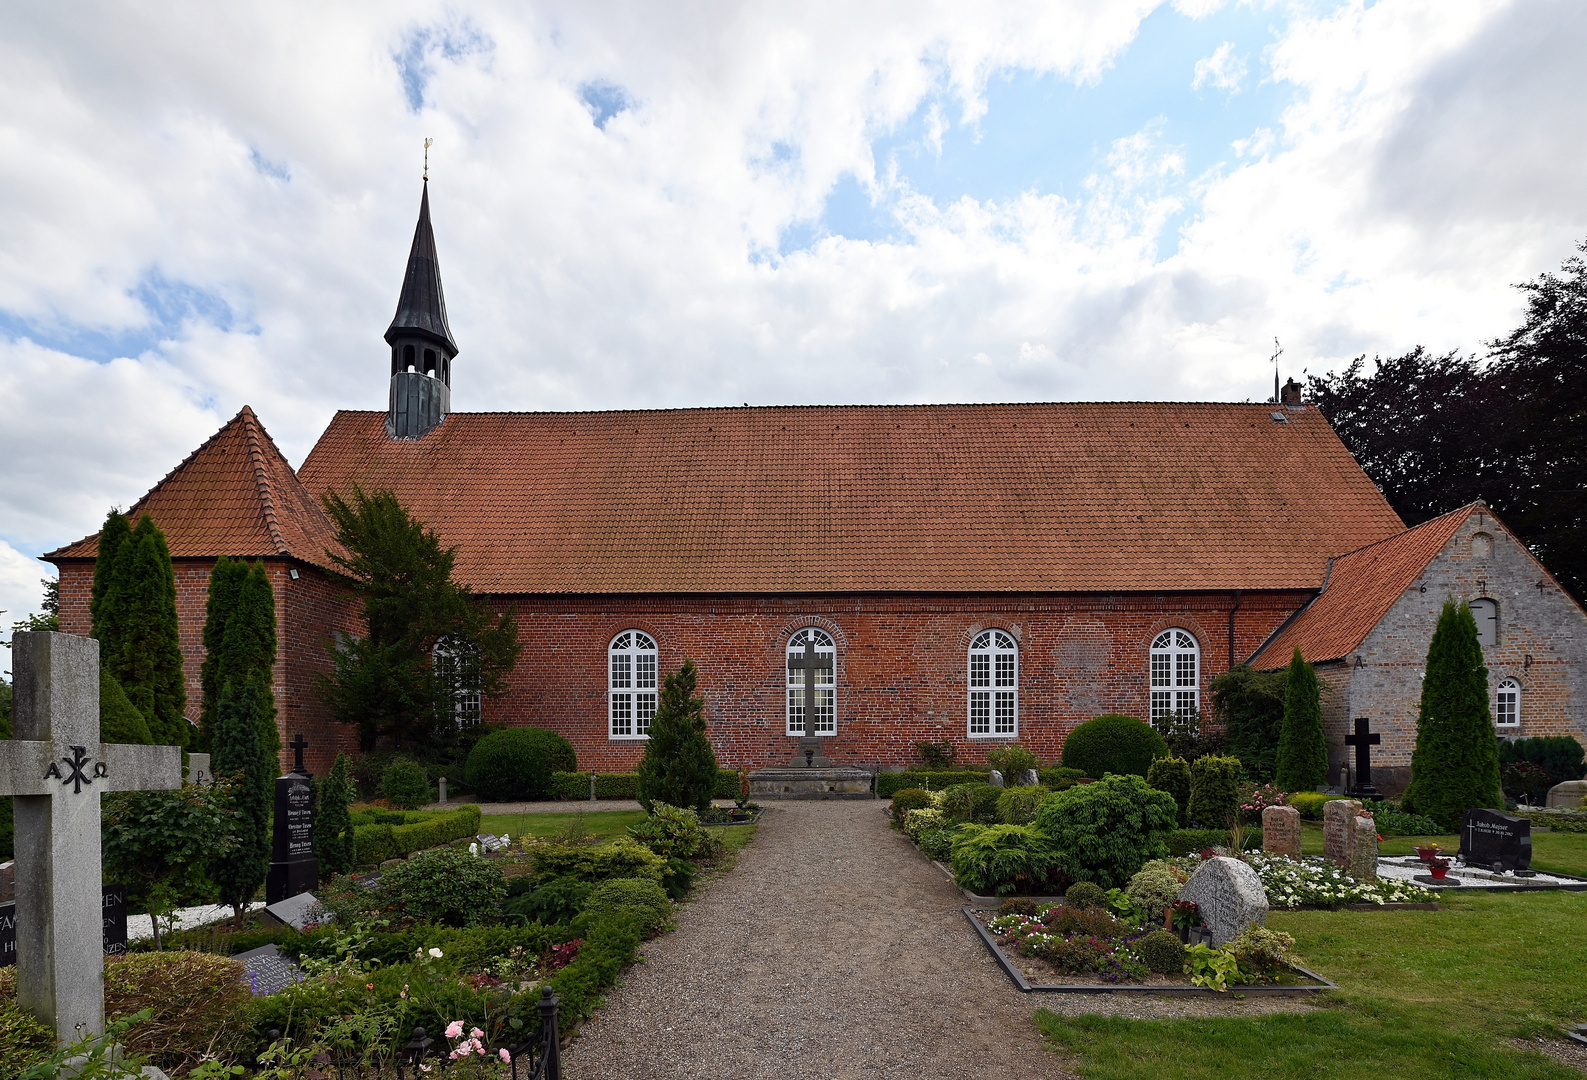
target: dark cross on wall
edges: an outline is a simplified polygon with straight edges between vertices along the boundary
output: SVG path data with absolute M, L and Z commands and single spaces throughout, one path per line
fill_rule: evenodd
M 1346 736 L 1345 740 L 1346 746 L 1355 746 L 1356 756 L 1356 783 L 1350 794 L 1375 799 L 1379 794 L 1372 784 L 1371 769 L 1371 747 L 1381 744 L 1381 735 L 1377 733 L 1369 733 L 1370 722 L 1368 718 L 1359 717 L 1354 720 L 1354 733 Z

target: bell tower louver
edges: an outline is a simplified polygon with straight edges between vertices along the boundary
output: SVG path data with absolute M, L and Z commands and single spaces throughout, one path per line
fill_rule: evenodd
M 391 349 L 391 373 L 386 430 L 393 439 L 418 439 L 437 427 L 450 411 L 450 383 L 452 362 L 458 351 L 449 329 L 430 216 L 426 178 L 418 218 L 396 314 L 384 337 Z

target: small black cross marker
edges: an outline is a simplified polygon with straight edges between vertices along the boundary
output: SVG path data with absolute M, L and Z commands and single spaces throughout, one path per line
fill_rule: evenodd
M 293 741 L 287 745 L 294 751 L 294 771 L 298 773 L 305 773 L 303 757 L 303 752 L 309 745 L 304 739 L 301 732 L 296 734 Z

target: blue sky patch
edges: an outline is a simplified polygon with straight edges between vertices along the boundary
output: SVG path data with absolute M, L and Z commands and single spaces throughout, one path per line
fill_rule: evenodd
M 437 26 L 417 28 L 403 35 L 399 47 L 392 53 L 411 112 L 419 113 L 425 105 L 427 87 L 435 72 L 434 60 L 438 57 L 450 62 L 456 62 L 470 55 L 487 52 L 494 46 L 489 37 L 466 21 L 455 27 Z
M 591 115 L 596 127 L 603 130 L 610 119 L 620 113 L 633 107 L 634 102 L 622 86 L 605 80 L 595 80 L 579 86 L 579 96 Z

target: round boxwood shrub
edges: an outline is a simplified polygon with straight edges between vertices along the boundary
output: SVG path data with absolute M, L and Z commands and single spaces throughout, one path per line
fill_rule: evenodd
M 382 774 L 381 783 L 382 794 L 395 806 L 407 810 L 418 809 L 431 800 L 431 791 L 428 777 L 423 767 L 414 759 L 406 757 L 397 757 L 390 762 Z
M 652 933 L 664 924 L 671 910 L 671 904 L 663 887 L 653 880 L 638 878 L 611 879 L 596 886 L 585 903 L 584 911 L 594 922 L 613 915 L 628 915 L 636 919 L 645 934 Z
M 1041 802 L 1033 827 L 1046 837 L 1055 855 L 1053 869 L 1071 881 L 1092 881 L 1104 889 L 1123 886 L 1148 860 L 1165 858 L 1167 852 L 1162 835 L 1175 826 L 1177 811 L 1172 795 L 1152 789 L 1138 776 L 1113 774 L 1099 781 L 1055 793 Z
M 901 826 L 905 816 L 909 810 L 930 808 L 935 804 L 929 793 L 919 788 L 905 788 L 894 794 L 891 805 L 891 812 L 895 821 Z
M 1135 943 L 1135 949 L 1151 972 L 1167 975 L 1180 973 L 1184 970 L 1186 948 L 1178 936 L 1166 929 L 1160 929 L 1148 934 Z
M 1182 886 L 1181 878 L 1166 861 L 1154 860 L 1146 864 L 1130 880 L 1127 890 L 1129 900 L 1147 913 L 1148 918 L 1158 919 L 1166 909 L 1174 903 Z
M 1065 894 L 1065 902 L 1067 906 L 1080 910 L 1101 907 L 1105 901 L 1105 893 L 1101 888 L 1091 882 L 1081 881 L 1070 886 Z
M 524 727 L 498 730 L 479 740 L 469 754 L 465 766 L 465 779 L 470 788 L 488 801 L 511 801 L 545 799 L 550 795 L 552 772 L 572 772 L 576 770 L 576 758 L 571 744 L 559 734 L 538 728 Z
M 1099 778 L 1107 774 L 1145 776 L 1154 758 L 1168 756 L 1167 746 L 1161 735 L 1144 722 L 1129 716 L 1111 714 L 1098 717 L 1079 725 L 1068 737 L 1064 745 L 1062 763 L 1065 767 L 1079 769 L 1088 777 Z
M 378 887 L 384 902 L 409 914 L 453 926 L 469 926 L 498 915 L 498 906 L 506 895 L 506 881 L 500 869 L 483 858 L 471 854 L 464 848 L 438 848 L 418 853 L 381 875 Z

